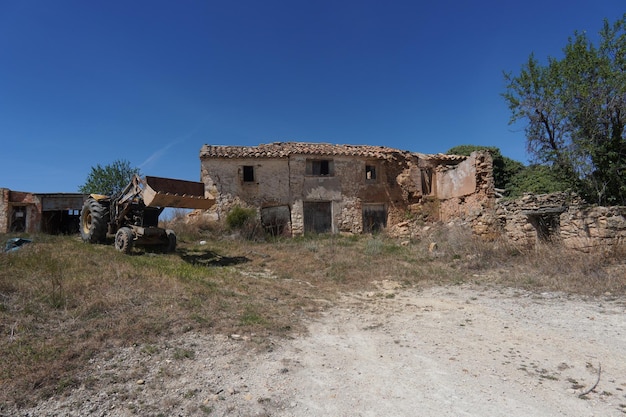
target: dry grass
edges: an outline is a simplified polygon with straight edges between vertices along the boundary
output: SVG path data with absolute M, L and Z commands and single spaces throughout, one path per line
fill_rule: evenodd
M 176 253 L 168 255 L 137 251 L 129 257 L 116 252 L 112 245 L 87 245 L 72 237 L 34 236 L 35 242 L 14 253 L 0 255 L 0 383 L 0 406 L 11 403 L 24 404 L 65 392 L 84 383 L 81 376 L 90 358 L 116 346 L 150 345 L 164 338 L 190 331 L 254 335 L 253 342 L 261 343 L 269 336 L 291 335 L 303 331 L 301 317 L 324 308 L 342 291 L 371 290 L 375 280 L 389 279 L 410 286 L 472 282 L 481 284 L 514 286 L 543 291 L 553 290 L 594 295 L 610 292 L 616 295 L 625 293 L 624 251 L 600 251 L 586 255 L 552 246 L 525 252 L 500 242 L 479 242 L 462 229 L 433 229 L 428 236 L 406 243 L 380 236 L 322 236 L 272 240 L 263 242 L 220 237 L 220 230 L 208 227 L 189 229 L 179 230 L 179 247 Z

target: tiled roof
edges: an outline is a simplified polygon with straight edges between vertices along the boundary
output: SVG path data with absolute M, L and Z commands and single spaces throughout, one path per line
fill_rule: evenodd
M 398 153 L 408 154 L 408 152 L 382 146 L 360 145 L 336 145 L 324 143 L 280 142 L 276 142 L 269 144 L 261 144 L 257 146 L 222 146 L 204 145 L 201 150 L 200 155 L 201 158 L 280 158 L 295 155 L 351 156 L 359 156 L 375 158 L 384 158 L 391 154 Z
M 421 159 L 443 162 L 459 162 L 467 159 L 467 156 L 462 155 L 444 154 L 440 153 L 436 154 L 429 154 L 413 153 Z
M 283 142 L 276 142 L 269 144 L 261 144 L 257 146 L 237 146 L 203 145 L 200 154 L 201 159 L 216 158 L 286 158 L 292 155 L 342 156 L 355 156 L 379 159 L 385 159 L 395 154 L 400 154 L 407 157 L 413 155 L 423 159 L 446 161 L 459 161 L 467 158 L 464 156 L 440 154 L 434 155 L 419 154 L 383 146 L 361 145 L 339 145 L 323 143 Z

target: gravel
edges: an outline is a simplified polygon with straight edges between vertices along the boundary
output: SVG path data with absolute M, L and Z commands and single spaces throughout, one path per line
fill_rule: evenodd
M 375 416 L 624 416 L 626 412 L 626 297 L 608 294 L 599 298 L 586 298 L 555 293 L 534 293 L 494 287 L 462 286 L 404 289 L 392 281 L 380 281 L 377 291 L 344 295 L 339 303 L 308 319 L 309 334 L 291 339 L 258 340 L 254 335 L 214 335 L 189 332 L 176 339 L 108 351 L 91 361 L 83 376 L 83 385 L 61 397 L 50 398 L 29 409 L 0 410 L 2 416 Z M 596 388 L 581 396 L 597 383 Z

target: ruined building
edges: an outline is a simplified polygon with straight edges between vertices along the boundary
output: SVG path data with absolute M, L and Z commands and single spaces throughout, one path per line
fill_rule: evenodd
M 455 155 L 426 155 L 380 146 L 362 146 L 282 142 L 249 147 L 203 145 L 200 154 L 202 179 L 207 189 L 216 199 L 215 209 L 220 217 L 237 205 L 257 208 L 263 227 L 277 234 L 298 235 L 308 232 L 344 232 L 355 233 L 370 232 L 400 224 L 409 219 L 420 218 L 429 221 L 446 221 L 459 218 L 470 219 L 478 233 L 487 233 L 482 228 L 484 213 L 493 212 L 495 198 L 494 194 L 491 156 L 486 152 L 477 152 L 468 157 Z
M 64 233 L 77 233 L 81 208 L 86 197 L 82 194 L 72 193 L 40 194 L 27 192 L 13 191 L 6 188 L 0 188 L 0 233 L 17 232 L 35 233 L 40 232 L 53 234 Z
M 622 206 L 605 207 L 588 205 L 577 195 L 563 192 L 548 194 L 526 194 L 518 199 L 498 202 L 496 214 L 501 228 L 502 234 L 508 241 L 521 247 L 535 247 L 539 243 L 556 243 L 568 248 L 588 251 L 597 248 L 606 249 L 619 245 L 623 245 L 626 241 L 626 207 Z

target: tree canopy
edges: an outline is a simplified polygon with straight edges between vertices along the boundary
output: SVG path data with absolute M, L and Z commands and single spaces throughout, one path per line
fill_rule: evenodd
M 79 192 L 86 194 L 97 193 L 112 196 L 119 194 L 132 179 L 134 174 L 141 175 L 138 168 L 131 167 L 130 162 L 123 160 L 117 160 L 110 164 L 103 166 L 99 164 L 94 167 L 91 167 L 91 171 L 88 176 L 85 183 L 79 187 Z
M 600 32 L 598 45 L 594 45 L 585 32 L 575 32 L 564 48 L 562 58 L 548 57 L 547 62 L 542 65 L 532 53 L 517 75 L 505 73 L 506 91 L 503 95 L 511 111 L 511 122 L 524 121 L 528 152 L 537 164 L 545 164 L 571 187 L 590 201 L 602 204 L 626 204 L 626 138 L 625 134 L 626 114 L 626 14 L 614 23 L 605 20 Z

